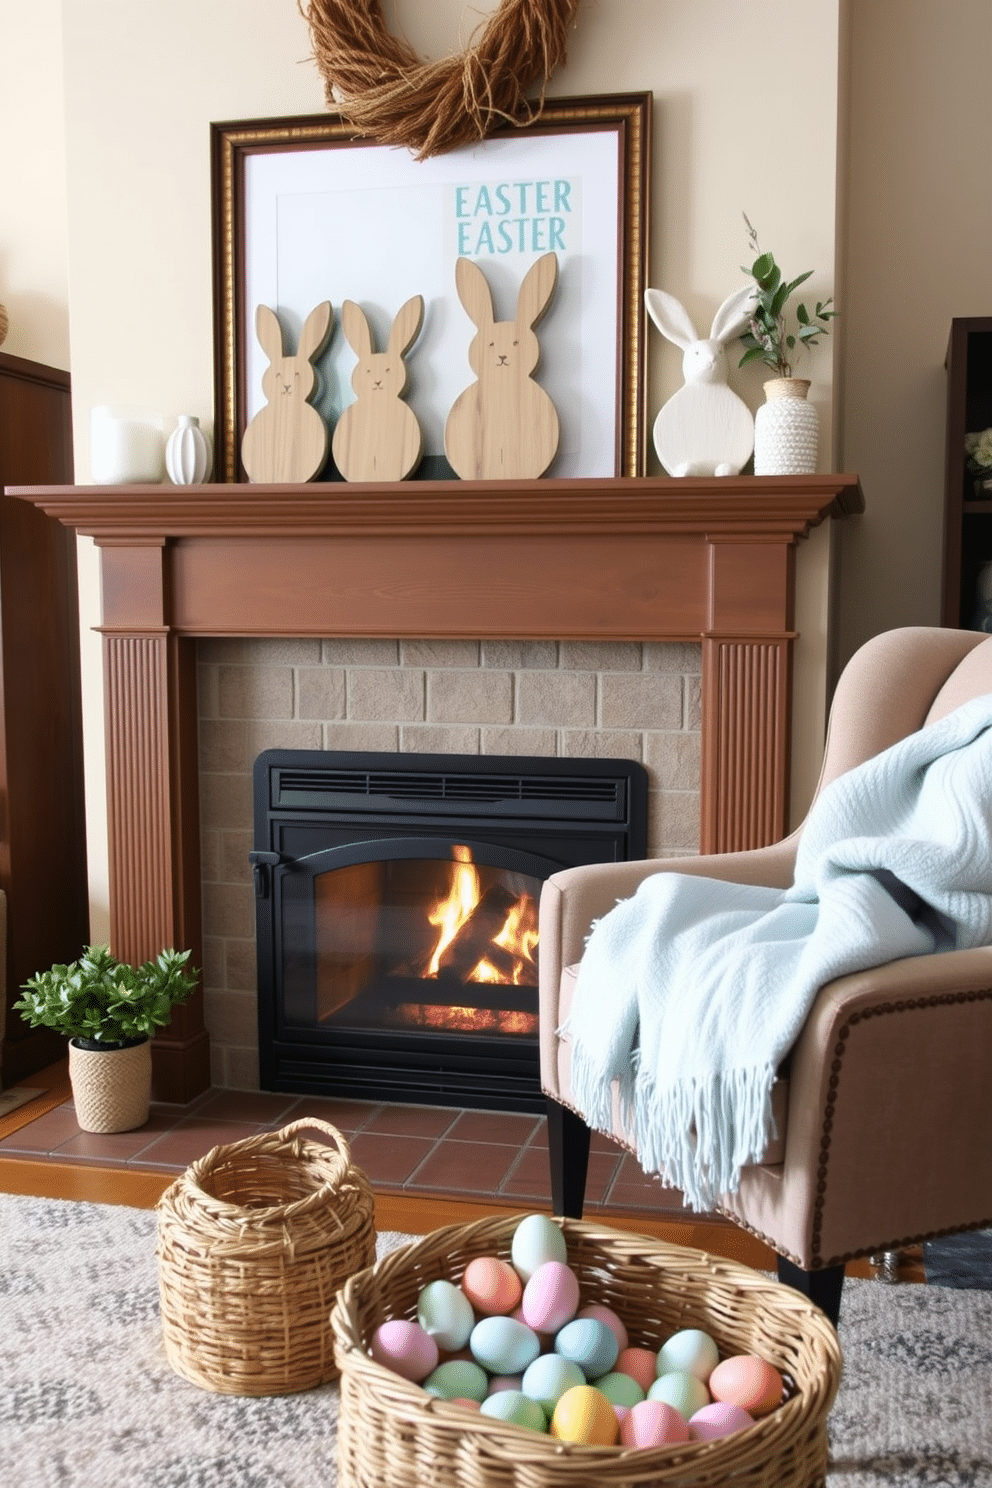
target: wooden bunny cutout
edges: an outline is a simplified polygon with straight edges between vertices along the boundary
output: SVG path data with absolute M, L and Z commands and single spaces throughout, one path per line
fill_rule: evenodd
M 478 330 L 469 347 L 469 361 L 477 379 L 458 396 L 448 415 L 443 436 L 446 456 L 458 476 L 464 479 L 528 479 L 544 475 L 558 450 L 559 422 L 554 403 L 531 375 L 539 362 L 540 347 L 533 329 L 547 310 L 558 280 L 558 257 L 550 251 L 532 264 L 520 287 L 515 320 L 495 322 L 490 286 L 475 261 L 460 257 L 456 263 L 456 284 L 460 301 Z
M 422 431 L 415 414 L 401 398 L 407 383 L 407 369 L 403 357 L 420 332 L 424 311 L 423 297 L 417 295 L 405 302 L 394 319 L 385 352 L 374 352 L 370 325 L 359 305 L 347 300 L 342 303 L 341 319 L 345 337 L 358 358 L 351 380 L 357 401 L 344 409 L 333 433 L 332 450 L 337 468 L 347 481 L 401 481 L 411 474 L 420 461 L 423 449 Z
M 316 374 L 312 363 L 327 343 L 331 327 L 331 304 L 325 301 L 310 312 L 302 328 L 296 355 L 284 355 L 282 332 L 276 314 L 267 306 L 259 304 L 256 313 L 256 336 L 270 363 L 262 377 L 262 389 L 267 401 L 248 423 L 242 442 L 242 462 L 251 482 L 290 483 L 307 482 L 320 472 L 328 454 L 329 434 L 325 420 L 308 402 L 316 389 Z
M 725 347 L 748 327 L 756 287 L 746 286 L 728 297 L 714 316 L 709 338 L 699 338 L 683 305 L 669 293 L 649 288 L 644 293 L 649 315 L 664 336 L 684 351 L 682 368 L 685 385 L 675 392 L 661 408 L 654 423 L 653 438 L 658 458 L 668 474 L 675 476 L 722 476 L 738 474 L 753 453 L 754 417 L 745 402 L 727 386 L 728 360 Z

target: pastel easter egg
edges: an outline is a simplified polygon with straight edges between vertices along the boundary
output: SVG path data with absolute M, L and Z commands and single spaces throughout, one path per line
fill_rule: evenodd
M 524 1321 L 536 1331 L 554 1334 L 575 1316 L 579 1302 L 579 1283 L 577 1275 L 566 1263 L 549 1260 L 538 1267 L 525 1285 L 521 1304 Z
M 417 1304 L 417 1319 L 426 1332 L 434 1339 L 440 1351 L 453 1354 L 465 1347 L 476 1320 L 471 1303 L 463 1290 L 447 1280 L 439 1279 L 428 1284 L 419 1292 Z
M 561 1228 L 543 1214 L 527 1215 L 517 1226 L 511 1240 L 511 1260 L 513 1267 L 524 1282 L 528 1281 L 539 1266 L 550 1260 L 558 1261 L 563 1263 L 567 1261 L 567 1247 Z
M 683 1371 L 670 1371 L 655 1380 L 648 1390 L 648 1399 L 662 1402 L 672 1406 L 687 1421 L 697 1411 L 710 1402 L 711 1397 L 707 1387 L 695 1376 Z
M 546 1415 L 550 1419 L 560 1398 L 568 1389 L 585 1384 L 585 1376 L 577 1364 L 555 1353 L 540 1354 L 524 1372 L 521 1389 L 541 1405 Z
M 445 1399 L 465 1398 L 479 1402 L 486 1398 L 488 1387 L 488 1376 L 483 1368 L 472 1360 L 449 1360 L 437 1366 L 422 1382 L 422 1388 L 429 1394 Z
M 461 1287 L 472 1306 L 483 1315 L 508 1315 L 520 1303 L 522 1294 L 522 1283 L 513 1268 L 505 1261 L 497 1257 L 475 1257 L 466 1267 L 461 1280 Z
M 682 1371 L 696 1376 L 705 1384 L 719 1361 L 719 1352 L 716 1344 L 710 1335 L 699 1329 L 683 1329 L 672 1335 L 658 1352 L 656 1370 L 659 1376 L 672 1371 Z
M 550 1434 L 559 1440 L 590 1445 L 615 1445 L 619 1435 L 619 1423 L 611 1402 L 600 1392 L 589 1385 L 580 1385 L 567 1390 L 558 1401 L 551 1419 Z
M 547 1421 L 543 1410 L 538 1403 L 520 1391 L 509 1390 L 492 1395 L 482 1402 L 480 1410 L 483 1415 L 502 1420 L 543 1433 L 547 1432 Z
M 593 1318 L 576 1318 L 560 1329 L 555 1339 L 555 1351 L 579 1365 L 587 1379 L 596 1378 L 613 1370 L 619 1352 L 615 1336 L 605 1323 Z
M 592 1382 L 613 1404 L 631 1407 L 645 1398 L 645 1391 L 635 1380 L 628 1375 L 618 1372 L 612 1372 L 596 1379 Z
M 603 1304 L 593 1303 L 580 1308 L 575 1315 L 580 1318 L 590 1317 L 604 1322 L 614 1333 L 617 1339 L 618 1349 L 622 1352 L 628 1348 L 629 1340 L 627 1329 L 620 1317 L 613 1309 Z
M 474 1359 L 485 1369 L 494 1374 L 521 1374 L 540 1353 L 540 1342 L 533 1330 L 507 1316 L 497 1315 L 484 1318 L 475 1325 L 470 1336 L 469 1345 Z
M 647 1392 L 656 1377 L 656 1364 L 657 1356 L 655 1351 L 639 1347 L 627 1347 L 619 1353 L 614 1369 L 631 1377 Z
M 510 1375 L 497 1375 L 490 1376 L 487 1392 L 487 1396 L 507 1390 L 522 1390 L 522 1375 L 518 1374 Z
M 671 1444 L 684 1443 L 690 1440 L 688 1424 L 682 1415 L 672 1406 L 662 1401 L 648 1399 L 632 1406 L 620 1425 L 621 1442 L 626 1447 L 647 1448 Z
M 780 1403 L 783 1391 L 782 1377 L 772 1365 L 757 1355 L 733 1355 L 720 1363 L 710 1376 L 709 1387 L 714 1399 L 735 1404 L 757 1417 L 768 1413 Z
M 456 1396 L 449 1399 L 447 1403 L 461 1406 L 472 1410 L 479 1413 L 482 1403 L 477 1400 Z
M 690 1418 L 689 1425 L 690 1438 L 694 1441 L 709 1441 L 728 1435 L 754 1424 L 754 1417 L 738 1405 L 723 1401 L 715 1401 L 703 1407 Z
M 554 1334 L 536 1329 L 534 1329 L 541 1342 L 541 1353 L 548 1352 L 553 1348 Z M 522 1303 L 509 1314 L 516 1320 L 522 1322 L 526 1321 L 524 1315 Z
M 437 1345 L 419 1323 L 402 1319 L 393 1319 L 385 1322 L 376 1329 L 371 1342 L 371 1355 L 376 1362 L 413 1382 L 422 1381 L 437 1366 L 439 1357 Z

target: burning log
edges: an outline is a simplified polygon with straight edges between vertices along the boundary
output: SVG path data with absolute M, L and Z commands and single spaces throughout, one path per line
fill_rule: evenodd
M 465 983 L 481 959 L 487 959 L 501 971 L 504 960 L 507 966 L 507 979 L 512 980 L 514 958 L 512 954 L 491 943 L 503 928 L 509 915 L 517 903 L 517 896 L 498 883 L 494 883 L 483 895 L 465 919 L 441 954 L 438 963 L 438 978 Z

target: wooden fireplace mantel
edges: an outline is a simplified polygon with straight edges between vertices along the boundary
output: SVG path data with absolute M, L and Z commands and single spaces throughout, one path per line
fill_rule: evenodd
M 195 638 L 199 636 L 318 636 L 690 640 L 702 642 L 701 849 L 708 852 L 747 848 L 777 840 L 787 825 L 795 544 L 822 520 L 863 511 L 863 496 L 854 474 L 712 480 L 649 478 L 383 484 L 13 487 L 6 494 L 25 499 L 102 547 L 102 568 L 112 945 L 122 959 L 139 962 L 169 945 L 191 947 L 200 965 L 200 901 Z M 185 1101 L 209 1083 L 206 1036 L 197 1004 L 178 1010 L 166 1038 L 156 1040 L 156 1098 Z

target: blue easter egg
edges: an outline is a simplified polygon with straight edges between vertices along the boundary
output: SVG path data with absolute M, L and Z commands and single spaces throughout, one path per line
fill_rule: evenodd
M 618 1341 L 611 1329 L 599 1319 L 587 1318 L 576 1318 L 564 1326 L 556 1336 L 554 1344 L 555 1352 L 579 1365 L 588 1381 L 609 1373 L 613 1368 L 619 1355 Z

